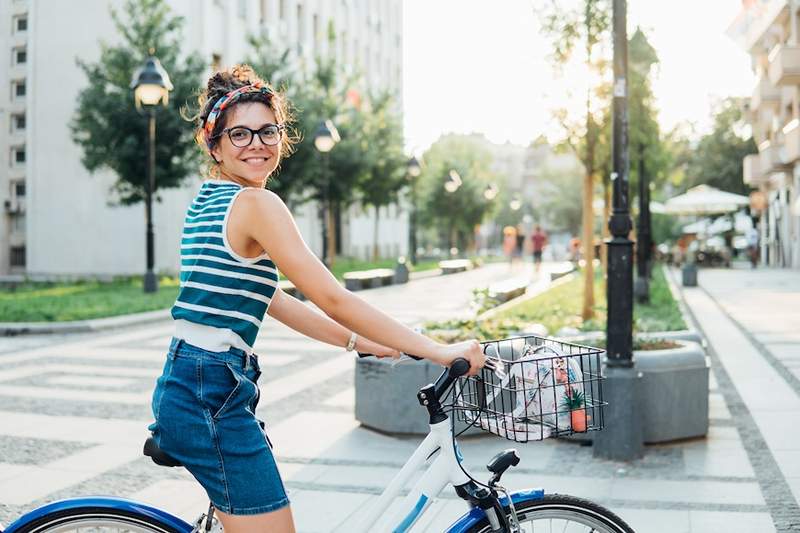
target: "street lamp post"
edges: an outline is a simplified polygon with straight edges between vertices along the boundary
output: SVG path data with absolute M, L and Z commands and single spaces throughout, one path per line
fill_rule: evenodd
M 144 109 L 148 117 L 148 160 L 145 187 L 146 243 L 146 270 L 144 278 L 144 292 L 149 293 L 158 291 L 158 283 L 154 271 L 154 236 L 152 220 L 152 197 L 155 190 L 155 152 L 156 110 L 159 104 L 166 106 L 168 102 L 169 91 L 173 88 L 169 76 L 151 50 L 151 54 L 146 60 L 143 66 L 134 73 L 131 84 L 134 94 L 135 105 L 138 110 Z
M 417 200 L 416 195 L 416 185 L 417 179 L 421 173 L 421 167 L 416 157 L 412 156 L 407 163 L 407 173 L 410 182 L 411 202 L 411 207 L 409 219 L 409 254 L 412 265 L 416 265 L 417 261 L 416 251 L 417 249 L 416 223 L 417 208 L 416 204 Z
M 604 400 L 608 402 L 604 419 L 614 430 L 600 432 L 594 442 L 594 454 L 599 457 L 616 460 L 631 460 L 643 456 L 642 426 L 639 414 L 641 375 L 634 367 L 632 352 L 633 271 L 632 264 L 633 243 L 628 236 L 632 228 L 628 200 L 628 170 L 627 62 L 626 0 L 613 0 L 613 70 L 614 74 L 613 97 L 612 150 L 613 170 L 610 178 L 613 185 L 612 212 L 609 222 L 611 237 L 606 243 L 608 247 L 607 306 L 607 360 L 605 372 Z
M 322 153 L 324 158 L 323 167 L 324 193 L 323 206 L 323 256 L 325 264 L 329 269 L 333 267 L 335 251 L 335 228 L 333 208 L 330 195 L 329 158 L 328 154 L 333 147 L 341 140 L 337 129 L 331 120 L 325 120 L 320 125 L 315 133 L 314 144 L 317 150 Z

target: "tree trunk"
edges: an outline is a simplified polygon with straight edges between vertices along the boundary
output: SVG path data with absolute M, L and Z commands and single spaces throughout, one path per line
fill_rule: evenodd
M 329 201 L 327 211 L 326 209 L 327 223 L 327 235 L 328 267 L 332 269 L 334 265 L 336 253 L 336 231 L 335 222 L 334 205 L 333 201 Z
M 610 218 L 611 210 L 611 194 L 610 179 L 603 179 L 603 197 L 604 201 L 603 208 L 602 235 L 604 243 L 606 240 L 610 238 L 610 232 L 608 226 L 608 222 Z M 601 258 L 603 275 L 607 278 L 608 274 L 608 253 L 607 246 L 604 244 L 601 247 Z
M 582 313 L 582 317 L 585 321 L 593 317 L 594 299 L 594 277 L 593 266 L 594 254 L 593 231 L 594 218 L 593 209 L 593 177 L 591 172 L 587 171 L 584 177 L 583 190 L 583 256 L 585 264 L 584 271 L 584 289 Z
M 379 207 L 375 205 L 374 231 L 373 242 L 373 246 L 372 261 L 377 262 L 379 254 Z

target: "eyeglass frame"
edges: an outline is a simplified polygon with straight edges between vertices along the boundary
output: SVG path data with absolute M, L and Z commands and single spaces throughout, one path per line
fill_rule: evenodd
M 267 123 L 257 130 L 241 125 L 223 129 L 219 134 L 214 137 L 216 140 L 226 133 L 230 141 L 233 146 L 239 148 L 246 148 L 252 145 L 254 139 L 257 135 L 264 146 L 275 146 L 279 144 L 282 136 L 282 132 L 287 128 L 284 124 L 277 124 Z M 242 129 L 249 131 L 251 137 L 249 142 L 243 146 L 239 146 L 234 143 L 231 137 L 231 130 Z M 277 128 L 278 137 L 278 141 L 273 144 L 266 143 L 261 137 L 259 132 L 271 126 Z

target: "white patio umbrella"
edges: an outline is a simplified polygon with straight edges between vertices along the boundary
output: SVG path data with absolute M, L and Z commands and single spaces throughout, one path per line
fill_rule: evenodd
M 727 192 L 705 185 L 699 185 L 690 189 L 685 193 L 667 200 L 664 207 L 664 212 L 668 214 L 683 215 L 702 215 L 721 214 L 734 212 L 751 203 L 748 197 Z

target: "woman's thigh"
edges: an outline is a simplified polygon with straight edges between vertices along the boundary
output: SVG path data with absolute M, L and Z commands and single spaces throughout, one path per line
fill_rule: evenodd
M 253 515 L 232 515 L 217 511 L 216 512 L 222 523 L 226 533 L 295 533 L 295 528 L 291 508 L 288 506 L 272 512 Z

